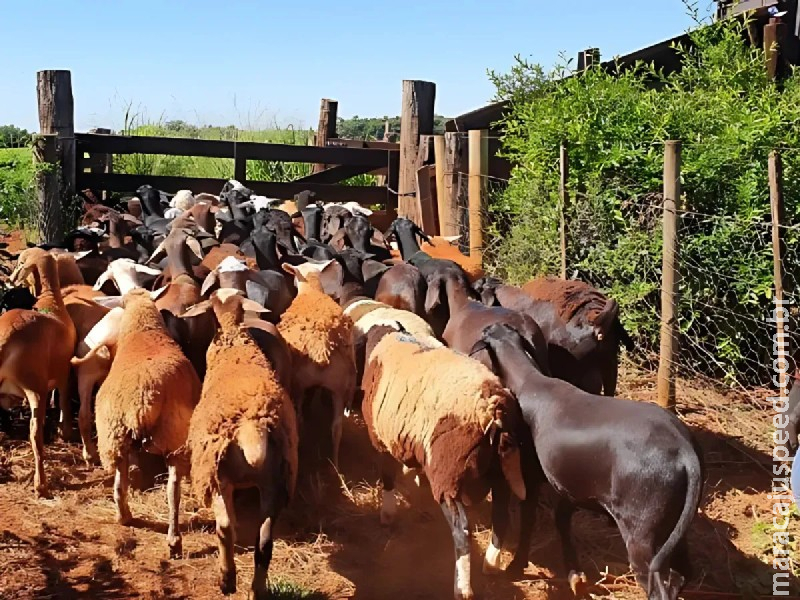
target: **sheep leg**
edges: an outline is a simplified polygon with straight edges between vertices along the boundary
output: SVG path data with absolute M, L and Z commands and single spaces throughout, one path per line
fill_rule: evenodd
M 95 382 L 87 379 L 81 379 L 79 383 L 79 391 L 80 405 L 78 421 L 79 421 L 79 430 L 83 445 L 83 459 L 90 465 L 95 464 L 99 464 L 99 457 L 96 445 L 91 437 L 92 416 L 91 411 L 92 394 Z
M 57 386 L 58 391 L 59 401 L 61 437 L 64 442 L 70 442 L 72 438 L 72 417 L 70 397 L 69 372 Z
M 508 531 L 509 521 L 510 487 L 500 473 L 495 475 L 495 479 L 492 483 L 492 502 L 491 506 L 492 516 L 492 538 L 487 548 L 484 556 L 483 569 L 484 574 L 491 574 L 500 571 L 500 562 L 501 550 L 504 546 L 505 539 Z
M 381 460 L 382 500 L 380 515 L 380 521 L 382 525 L 391 525 L 395 518 L 397 511 L 397 502 L 395 489 L 395 481 L 398 471 L 398 464 L 392 456 L 384 454 Z
M 168 467 L 167 496 L 169 511 L 169 524 L 167 536 L 167 541 L 169 548 L 170 558 L 180 558 L 182 555 L 182 539 L 179 524 L 180 492 L 181 484 L 181 475 L 178 470 L 178 465 L 169 462 Z
M 529 485 L 526 480 L 526 499 L 520 503 L 520 514 L 519 537 L 516 551 L 512 560 L 507 567 L 505 572 L 510 576 L 518 576 L 523 574 L 524 570 L 528 563 L 528 558 L 536 513 L 538 489 L 535 485 Z
M 573 593 L 577 596 L 582 595 L 587 581 L 586 575 L 580 571 L 578 556 L 572 541 L 571 530 L 571 520 L 574 510 L 574 506 L 568 501 L 560 497 L 555 510 L 555 523 L 561 540 L 563 556 L 565 567 L 568 572 L 568 580 Z
M 113 493 L 117 511 L 117 520 L 120 525 L 129 525 L 133 519 L 128 504 L 129 475 L 127 449 L 123 448 L 121 453 L 116 462 L 116 468 Z
M 43 467 L 44 441 L 43 438 L 43 428 L 45 416 L 45 405 L 42 401 L 42 395 L 30 390 L 26 390 L 25 393 L 31 410 L 30 431 L 29 435 L 34 457 L 34 490 L 37 497 L 45 497 L 48 493 L 46 480 Z
M 222 593 L 228 595 L 236 592 L 236 570 L 234 561 L 235 519 L 233 496 L 233 488 L 229 485 L 221 484 L 219 493 L 215 496 L 213 504 L 215 516 L 219 550 L 219 585 Z
M 339 452 L 342 434 L 344 411 L 349 403 L 347 397 L 347 391 L 333 391 L 333 416 L 331 428 L 332 440 L 332 460 L 334 467 L 338 469 L 339 463 Z
M 441 502 L 441 507 L 450 527 L 454 543 L 456 560 L 455 565 L 454 598 L 458 600 L 470 600 L 474 598 L 471 586 L 470 569 L 470 552 L 469 525 L 464 507 L 460 501 L 454 500 Z
M 272 528 L 280 513 L 281 508 L 272 496 L 275 492 L 265 489 L 260 489 L 262 525 L 259 530 L 258 537 L 256 541 L 254 557 L 255 561 L 255 569 L 252 584 L 253 594 L 256 600 L 261 600 L 269 598 L 268 572 L 273 552 L 273 541 Z

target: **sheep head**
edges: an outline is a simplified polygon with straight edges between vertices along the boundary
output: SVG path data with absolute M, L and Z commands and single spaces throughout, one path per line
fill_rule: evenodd
M 109 264 L 105 272 L 99 276 L 93 288 L 95 290 L 100 290 L 107 281 L 113 282 L 123 295 L 133 289 L 138 287 L 142 287 L 143 280 L 148 277 L 156 277 L 161 274 L 161 271 L 145 265 L 141 265 L 128 258 L 121 258 L 113 261 Z
M 204 314 L 211 309 L 219 326 L 225 331 L 236 330 L 246 317 L 253 313 L 260 314 L 271 312 L 256 302 L 245 297 L 241 291 L 233 288 L 220 288 L 212 293 L 209 299 L 199 302 L 185 311 L 179 318 L 187 318 L 196 317 Z
M 325 292 L 326 286 L 322 283 L 329 277 L 340 286 L 343 280 L 344 273 L 341 264 L 334 259 L 322 261 L 310 261 L 296 266 L 286 263 L 282 263 L 281 267 L 286 272 L 295 276 L 295 283 L 299 294 L 306 289 L 314 289 Z

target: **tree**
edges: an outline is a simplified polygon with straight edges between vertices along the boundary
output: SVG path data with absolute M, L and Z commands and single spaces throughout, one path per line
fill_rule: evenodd
M 0 148 L 8 148 L 23 147 L 27 145 L 30 139 L 30 133 L 26 130 L 13 125 L 4 125 L 0 127 Z

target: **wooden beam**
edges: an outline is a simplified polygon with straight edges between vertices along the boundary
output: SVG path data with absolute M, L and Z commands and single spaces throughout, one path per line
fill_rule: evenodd
M 445 137 L 445 172 L 444 183 L 445 189 L 442 214 L 440 219 L 441 235 L 452 236 L 466 233 L 465 229 L 461 227 L 465 220 L 463 216 L 466 212 L 467 204 L 467 141 L 461 132 L 446 132 Z M 466 252 L 468 245 L 467 235 L 462 235 L 459 244 L 462 252 Z
M 663 238 L 662 257 L 661 318 L 659 364 L 657 377 L 658 405 L 667 408 L 674 408 L 678 326 L 677 317 L 679 278 L 677 222 L 677 211 L 680 205 L 681 188 L 680 183 L 681 157 L 681 141 L 667 141 L 665 145 L 664 162 Z
M 399 205 L 399 216 L 406 217 L 419 224 L 421 217 L 419 204 L 416 198 L 416 173 L 419 166 L 417 160 L 421 136 L 433 134 L 435 91 L 436 85 L 431 82 L 412 80 L 404 80 L 402 86 L 401 126 L 400 143 Z
M 400 145 L 396 142 L 391 142 L 376 140 L 367 140 L 334 138 L 328 140 L 327 147 L 340 147 L 363 148 L 381 149 L 390 150 L 399 150 Z
M 782 55 L 781 41 L 785 38 L 784 33 L 785 25 L 780 18 L 771 18 L 768 24 L 764 26 L 763 37 L 764 50 L 766 55 L 766 67 L 768 76 L 772 81 L 778 78 L 781 68 L 781 53 Z
M 468 198 L 469 204 L 470 256 L 482 260 L 483 250 L 483 232 L 485 228 L 486 208 L 488 193 L 488 130 L 470 130 L 469 135 L 469 185 Z
M 445 181 L 445 136 L 436 134 L 433 138 L 436 185 L 437 215 L 437 227 L 436 235 L 444 235 L 444 224 L 450 216 L 447 210 L 449 208 L 446 202 Z
M 435 190 L 435 168 L 431 165 L 424 165 L 417 170 L 417 197 L 419 201 L 420 209 L 420 219 L 419 224 L 423 231 L 431 235 L 435 235 L 437 230 L 437 224 Z
M 768 169 L 772 225 L 772 239 L 775 294 L 775 299 L 779 304 L 784 298 L 784 267 L 786 255 L 786 246 L 782 229 L 786 222 L 783 189 L 783 169 L 781 155 L 776 151 L 772 151 L 769 156 Z
M 297 183 L 305 182 L 310 183 L 331 184 L 338 183 L 348 178 L 370 172 L 372 170 L 370 167 L 356 166 L 341 165 L 330 167 L 322 171 L 294 180 Z
M 204 192 L 218 194 L 227 180 L 223 179 L 141 175 L 105 174 L 78 173 L 78 184 L 81 188 L 102 189 L 118 192 L 132 192 L 142 185 L 147 184 L 169 193 L 174 193 L 181 189 L 189 189 L 196 193 Z M 317 199 L 335 202 L 345 202 L 351 199 L 364 205 L 386 205 L 391 202 L 386 189 L 374 186 L 350 186 L 295 182 L 269 182 L 247 181 L 247 187 L 259 194 L 282 199 L 292 199 L 294 195 L 306 190 L 315 192 Z
M 337 121 L 338 101 L 327 99 L 321 99 L 320 114 L 317 133 L 317 145 L 321 147 L 326 147 L 328 139 L 337 137 L 336 131 Z M 322 171 L 326 168 L 325 164 L 318 163 L 314 165 L 314 173 Z
M 569 200 L 568 188 L 569 168 L 567 145 L 564 141 L 560 148 L 560 184 L 559 188 L 560 204 L 560 231 L 561 253 L 561 279 L 567 279 L 567 244 L 568 238 L 566 214 L 567 215 Z
M 203 156 L 223 158 L 234 158 L 234 142 L 226 141 L 140 136 L 98 135 L 75 133 L 79 152 L 125 154 L 153 154 L 187 156 Z M 382 168 L 388 165 L 390 150 L 337 147 L 319 147 L 299 145 L 252 142 L 236 142 L 236 154 L 250 160 L 267 160 L 289 162 L 321 163 Z
M 46 135 L 55 134 L 58 138 L 58 161 L 61 168 L 61 192 L 62 202 L 70 202 L 74 196 L 76 188 L 76 147 L 74 133 L 74 103 L 71 84 L 71 73 L 67 70 L 43 70 L 37 72 L 37 90 L 40 133 Z
M 60 197 L 57 134 L 35 136 L 33 147 L 34 177 L 39 214 L 38 224 L 41 241 L 49 243 L 60 243 L 64 236 L 64 231 Z

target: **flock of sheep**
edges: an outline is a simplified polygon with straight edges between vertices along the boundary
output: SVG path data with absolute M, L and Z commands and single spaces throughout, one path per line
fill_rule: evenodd
M 305 404 L 332 399 L 332 463 L 337 466 L 343 419 L 360 410 L 381 466 L 382 495 L 381 522 L 390 523 L 396 514 L 395 481 L 402 471 L 424 476 L 451 529 L 455 550 L 454 597 L 472 598 L 467 507 L 492 494 L 492 539 L 482 563 L 486 572 L 500 572 L 500 555 L 515 527 L 519 540 L 507 572 L 521 572 L 526 566 L 539 487 L 546 481 L 560 494 L 555 516 L 570 584 L 577 594 L 586 583 L 570 535 L 571 514 L 579 506 L 607 512 L 620 528 L 636 578 L 651 599 L 674 600 L 689 575 L 685 535 L 698 508 L 703 480 L 701 455 L 688 430 L 675 415 L 651 404 L 615 398 L 619 344 L 632 345 L 619 320 L 617 303 L 583 282 L 542 277 L 518 288 L 484 276 L 480 266 L 443 238 L 430 239 L 415 223 L 401 217 L 383 234 L 373 229 L 368 210 L 356 204 L 320 204 L 307 192 L 285 202 L 266 199 L 231 179 L 218 195 L 179 192 L 171 197 L 145 185 L 118 207 L 86 203 L 81 225 L 60 244 L 34 247 L 21 252 L 2 302 L 5 311 L 0 317 L 0 405 L 4 410 L 28 401 L 37 495 L 48 494 L 43 436 L 50 391 L 57 391 L 60 435 L 70 442 L 73 389 L 80 400 L 78 421 L 85 459 L 115 473 L 113 493 L 119 523 L 129 523 L 128 490 L 142 451 L 163 456 L 168 469 L 169 555 L 181 555 L 179 510 L 181 478 L 189 477 L 194 495 L 214 510 L 219 546 L 219 582 L 223 594 L 235 592 L 233 493 L 238 488 L 258 488 L 261 525 L 255 538 L 254 597 L 267 597 L 274 522 L 294 496 Z

